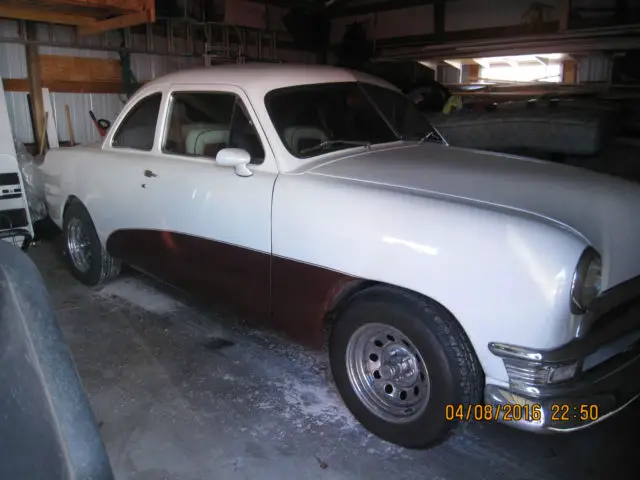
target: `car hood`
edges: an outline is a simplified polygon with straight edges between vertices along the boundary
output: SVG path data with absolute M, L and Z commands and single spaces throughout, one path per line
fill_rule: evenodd
M 637 245 L 640 234 L 640 216 L 635 212 L 640 202 L 640 186 L 622 179 L 556 163 L 482 151 L 430 144 L 408 144 L 392 148 L 372 150 L 316 166 L 310 170 L 310 174 L 326 176 L 409 190 L 422 195 L 444 198 L 527 213 L 559 223 L 581 235 L 599 251 L 603 258 L 603 287 L 611 286 L 640 274 L 640 250 Z

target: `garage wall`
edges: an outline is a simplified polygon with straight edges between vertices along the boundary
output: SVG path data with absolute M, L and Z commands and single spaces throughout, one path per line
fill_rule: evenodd
M 446 3 L 445 31 L 456 31 L 516 25 L 524 22 L 525 16 L 534 2 L 530 0 L 459 0 Z M 561 0 L 544 0 L 544 2 L 537 2 L 550 6 L 545 10 L 544 21 L 550 21 L 558 20 L 558 7 Z
M 543 22 L 559 21 L 562 0 L 545 0 L 541 3 L 530 0 L 453 0 L 446 2 L 445 31 L 449 32 L 496 27 L 512 26 L 526 23 L 528 14 L 534 4 L 543 4 Z M 332 22 L 332 43 L 340 43 L 346 26 L 355 21 L 363 22 L 368 25 L 371 38 L 378 39 L 433 33 L 433 4 L 394 10 L 365 15 L 335 18 Z M 611 14 L 617 0 L 572 0 L 572 11 L 580 17 L 587 18 Z
M 446 3 L 445 31 L 453 31 L 517 25 L 523 22 L 523 17 L 534 3 L 530 0 L 454 0 Z M 332 21 L 332 43 L 340 43 L 346 26 L 355 21 L 359 21 L 370 25 L 371 38 L 379 39 L 433 33 L 433 4 L 358 16 L 337 18 Z M 545 17 L 545 21 L 553 21 L 558 19 L 558 7 L 561 0 L 544 0 L 544 4 L 550 7 Z M 591 0 L 608 2 L 613 0 Z M 584 3 L 590 0 L 579 0 Z
M 14 134 L 22 141 L 32 141 L 29 112 L 26 94 L 19 92 L 4 92 L 12 130 Z M 0 77 L 5 78 L 25 78 L 27 75 L 26 69 L 25 49 L 23 45 L 4 43 L 0 43 Z M 7 28 L 3 23 L 8 22 L 1 22 L 0 29 Z M 6 36 L 10 35 L 6 32 Z
M 122 108 L 123 102 L 118 94 L 51 93 L 51 97 L 60 141 L 69 141 L 69 134 L 65 114 L 65 105 L 69 105 L 75 140 L 82 143 L 100 140 L 100 136 L 91 121 L 88 113 L 91 109 L 98 118 L 103 118 L 113 121 Z M 202 65 L 202 59 L 195 57 L 139 54 L 131 54 L 131 68 L 138 80 L 148 80 L 178 69 Z M 24 143 L 34 142 L 27 92 L 5 92 L 13 134 Z M 14 79 L 26 78 L 27 74 L 25 45 L 16 43 L 0 43 L 0 77 Z M 40 46 L 38 50 L 40 54 L 109 59 L 118 59 L 118 53 L 111 51 L 89 49 Z M 52 38 L 49 38 L 49 30 L 42 26 L 37 33 L 38 40 L 72 41 L 72 32 L 69 27 L 56 26 L 51 29 Z M 3 38 L 19 38 L 17 21 L 0 20 L 0 33 Z
M 595 12 L 589 13 L 582 9 L 587 9 L 594 8 L 601 9 L 608 8 L 613 10 L 615 8 L 617 0 L 572 0 L 571 5 L 573 10 L 579 10 L 579 14 L 583 16 L 589 15 L 594 16 L 603 14 L 603 12 Z M 629 1 L 630 6 L 634 4 L 634 0 Z
M 339 17 L 332 20 L 331 29 L 331 44 L 340 43 L 343 37 L 346 26 L 355 22 L 365 23 L 371 39 L 377 39 L 420 34 L 432 33 L 433 29 L 433 5 L 424 5 L 420 6 L 377 13 L 364 15 L 344 17 Z
M 613 61 L 611 57 L 606 55 L 591 55 L 589 56 L 583 57 L 578 60 L 578 68 L 577 77 L 578 83 L 607 82 L 611 82 L 611 77 L 613 65 Z
M 53 107 L 60 141 L 69 141 L 69 135 L 65 113 L 65 105 L 69 105 L 75 140 L 82 143 L 100 140 L 100 136 L 91 121 L 88 113 L 91 109 L 98 118 L 103 118 L 113 121 L 122 108 L 124 96 L 108 94 L 52 93 Z M 205 65 L 201 56 L 168 55 L 168 45 L 166 37 L 154 36 L 151 48 L 160 54 L 149 54 L 135 53 L 131 54 L 131 68 L 137 80 L 146 81 L 177 70 Z M 23 79 L 27 77 L 26 56 L 25 46 L 18 43 L 2 42 L 2 39 L 19 39 L 18 21 L 0 19 L 0 78 Z M 74 48 L 43 46 L 38 47 L 39 53 L 45 55 L 60 55 L 74 57 L 86 57 L 119 60 L 117 52 L 99 48 L 119 46 L 122 38 L 119 32 L 109 32 L 103 37 L 83 37 L 84 46 L 93 48 Z M 13 134 L 24 143 L 34 142 L 27 92 L 5 92 Z M 71 43 L 74 39 L 72 27 L 56 25 L 49 28 L 45 25 L 38 25 L 37 39 L 44 42 Z M 278 61 L 304 63 L 314 63 L 316 58 L 313 54 L 296 50 L 276 48 L 275 57 Z M 131 34 L 131 46 L 135 49 L 144 49 L 146 45 L 146 35 Z M 172 51 L 178 53 L 187 53 L 186 39 L 174 38 Z M 271 42 L 264 42 L 262 49 L 263 58 L 273 58 Z M 258 45 L 248 45 L 247 54 L 255 59 L 258 55 Z M 281 13 L 276 11 L 273 18 Z

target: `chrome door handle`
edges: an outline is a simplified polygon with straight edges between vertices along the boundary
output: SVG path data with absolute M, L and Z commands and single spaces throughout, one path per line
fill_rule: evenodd
M 144 173 L 145 177 L 151 178 L 155 178 L 159 176 L 150 170 L 145 170 Z

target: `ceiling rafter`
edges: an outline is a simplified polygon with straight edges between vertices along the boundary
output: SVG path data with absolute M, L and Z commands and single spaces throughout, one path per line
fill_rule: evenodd
M 79 35 L 86 35 L 97 34 L 109 30 L 123 28 L 145 23 L 153 23 L 155 19 L 155 0 L 0 0 L 0 17 L 39 22 L 77 26 Z

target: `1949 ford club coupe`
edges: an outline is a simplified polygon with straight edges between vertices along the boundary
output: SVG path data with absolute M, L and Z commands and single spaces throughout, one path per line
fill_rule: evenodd
M 146 84 L 130 99 L 102 143 L 50 151 L 43 164 L 47 204 L 51 218 L 64 232 L 68 260 L 74 276 L 89 286 L 114 279 L 123 263 L 201 297 L 230 305 L 248 318 L 258 319 L 310 345 L 321 345 L 330 327 L 329 351 L 333 376 L 346 405 L 365 427 L 386 440 L 409 447 L 424 447 L 439 442 L 458 424 L 473 420 L 498 421 L 533 431 L 569 431 L 593 424 L 619 411 L 640 395 L 640 187 L 623 180 L 553 163 L 448 146 L 401 92 L 378 78 L 333 67 L 247 64 L 177 72 Z

